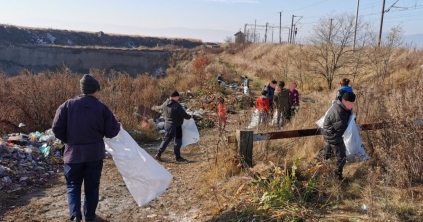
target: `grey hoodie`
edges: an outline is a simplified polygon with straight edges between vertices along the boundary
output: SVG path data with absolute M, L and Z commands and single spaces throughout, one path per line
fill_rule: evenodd
M 191 115 L 187 114 L 179 102 L 174 101 L 170 99 L 168 99 L 162 104 L 163 116 L 164 114 L 165 124 L 168 126 L 182 126 L 184 119 L 188 119 L 187 120 L 191 118 Z

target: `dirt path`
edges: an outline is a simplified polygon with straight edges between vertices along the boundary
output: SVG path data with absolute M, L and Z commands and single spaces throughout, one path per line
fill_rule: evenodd
M 200 198 L 200 193 L 202 189 L 199 172 L 206 170 L 207 164 L 205 150 L 196 145 L 182 149 L 182 156 L 191 161 L 188 163 L 179 163 L 174 160 L 172 147 L 169 146 L 163 156 L 165 162 L 161 163 L 173 174 L 174 178 L 172 183 L 167 191 L 144 207 L 138 207 L 125 185 L 120 174 L 114 164 L 112 158 L 105 159 L 103 171 L 100 188 L 100 199 L 97 214 L 101 219 L 97 221 L 223 221 L 217 218 L 213 219 L 212 211 L 209 207 L 215 205 L 214 201 L 210 199 Z M 0 213 L 0 221 L 66 221 L 69 215 L 67 204 L 65 181 L 62 168 L 60 168 L 59 176 L 52 184 L 44 189 L 39 189 L 22 195 L 16 194 L 14 200 L 10 199 L 1 204 Z M 141 145 L 145 150 L 151 154 L 155 153 L 158 143 Z

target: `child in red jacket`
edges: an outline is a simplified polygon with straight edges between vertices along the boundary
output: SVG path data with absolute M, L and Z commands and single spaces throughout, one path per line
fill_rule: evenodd
M 226 115 L 227 109 L 225 104 L 224 103 L 224 99 L 222 98 L 219 99 L 218 110 L 218 123 L 219 131 L 221 130 L 225 130 L 226 122 Z
M 269 112 L 270 104 L 269 100 L 266 95 L 267 95 L 267 91 L 265 90 L 264 89 L 261 93 L 262 96 L 261 96 L 257 99 L 256 104 L 257 109 L 259 112 L 259 124 L 263 124 L 266 123 Z

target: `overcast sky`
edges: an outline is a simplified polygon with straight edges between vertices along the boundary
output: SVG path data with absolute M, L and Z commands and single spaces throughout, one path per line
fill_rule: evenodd
M 303 16 L 297 23 L 298 31 L 298 38 L 306 37 L 317 22 L 318 18 L 345 12 L 355 14 L 357 0 L 71 0 L 0 0 L 0 23 L 23 26 L 87 31 L 150 36 L 183 37 L 188 38 L 198 38 L 204 41 L 212 41 L 221 42 L 228 36 L 232 36 L 238 31 L 243 30 L 246 23 L 253 25 L 256 19 L 258 25 L 263 25 L 267 22 L 271 25 L 279 26 L 279 12 L 282 11 L 282 26 L 290 26 L 292 15 Z M 392 26 L 403 25 L 404 35 L 423 34 L 423 0 L 399 0 L 389 12 L 385 13 L 384 32 L 388 32 Z M 372 22 L 375 28 L 379 27 L 382 0 L 361 0 L 359 14 L 365 19 Z M 397 0 L 386 0 L 386 10 L 390 7 Z M 274 29 L 274 42 L 278 39 L 279 31 Z M 282 39 L 286 40 L 287 33 L 284 29 Z M 272 31 L 268 32 L 268 40 L 271 40 Z M 260 35 L 264 37 L 264 32 Z

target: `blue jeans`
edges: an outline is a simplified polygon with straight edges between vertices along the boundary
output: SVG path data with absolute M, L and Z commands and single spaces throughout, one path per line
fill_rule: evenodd
M 98 161 L 79 163 L 70 163 L 64 165 L 64 171 L 66 180 L 67 190 L 68 204 L 70 212 L 70 221 L 77 217 L 82 219 L 81 208 L 81 190 L 82 182 L 84 182 L 84 190 L 85 194 L 84 203 L 84 214 L 85 220 L 94 220 L 96 216 L 95 212 L 98 204 L 99 198 L 99 188 L 101 173 L 103 166 L 103 160 Z
M 164 138 L 159 148 L 158 153 L 159 156 L 163 153 L 172 139 L 174 139 L 174 152 L 176 159 L 181 158 L 180 151 L 182 143 L 182 127 L 180 126 L 165 126 L 165 129 L 166 133 Z

